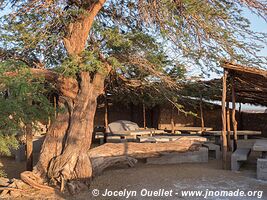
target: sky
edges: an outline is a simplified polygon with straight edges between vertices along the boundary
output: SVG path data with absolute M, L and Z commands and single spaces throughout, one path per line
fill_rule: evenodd
M 267 22 L 263 19 L 252 13 L 248 10 L 246 10 L 244 14 L 245 14 L 245 18 L 246 17 L 250 20 L 251 24 L 251 29 L 255 31 L 267 33 Z M 267 109 L 266 107 L 256 106 L 254 106 L 246 104 L 242 104 L 242 110 L 263 110 Z M 265 46 L 261 51 L 258 55 L 267 56 L 267 46 Z M 267 69 L 267 66 L 266 67 Z
M 250 20 L 251 24 L 251 29 L 255 31 L 267 33 L 267 22 L 265 21 L 261 18 L 256 15 L 251 13 L 252 12 L 248 10 L 243 14 L 245 14 L 245 18 L 246 17 Z M 267 56 L 267 46 L 265 46 L 265 47 L 260 53 L 260 55 Z
M 267 33 L 267 21 L 253 13 L 248 9 L 245 9 L 243 13 L 245 18 L 249 19 L 249 20 L 251 24 L 251 30 L 257 32 Z M 188 76 L 198 76 L 202 73 L 200 69 L 196 69 L 195 67 L 189 70 Z M 211 76 L 204 76 L 204 79 L 210 79 L 219 78 L 223 75 L 219 74 L 217 74 L 212 72 L 209 72 L 207 73 Z M 258 55 L 263 56 L 267 56 L 267 47 L 265 44 L 265 46 L 258 54 Z M 267 69 L 267 65 L 266 63 L 266 67 Z

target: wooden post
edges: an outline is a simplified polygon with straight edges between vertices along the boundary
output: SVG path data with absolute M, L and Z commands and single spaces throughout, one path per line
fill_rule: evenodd
M 223 163 L 223 169 L 226 169 L 227 167 L 227 146 L 226 129 L 226 111 L 225 107 L 227 86 L 227 75 L 228 73 L 225 69 L 224 71 L 223 77 L 222 94 L 222 145 Z
M 226 102 L 226 106 L 227 122 L 227 143 L 228 151 L 232 152 L 230 151 L 232 151 L 231 144 L 231 125 L 230 116 L 229 101 Z
M 203 102 L 202 97 L 202 93 L 200 96 L 200 110 L 201 124 L 201 133 L 203 133 L 205 125 L 204 124 L 203 107 L 202 109 L 202 106 Z
M 171 109 L 171 133 L 174 133 L 175 132 L 175 128 L 174 125 L 175 127 L 174 120 L 174 106 L 172 106 Z
M 108 142 L 107 141 L 107 131 L 109 122 L 108 117 L 108 100 L 106 94 L 105 97 L 105 106 L 104 121 L 105 128 L 104 137 L 104 143 Z
M 146 110 L 144 102 L 142 106 L 143 108 L 143 127 L 146 128 Z
M 32 125 L 33 124 L 30 123 L 26 124 L 26 170 L 28 171 L 32 171 L 33 167 L 33 138 L 32 129 Z
M 158 105 L 158 114 L 157 125 L 157 129 L 161 129 L 162 128 L 161 123 L 162 119 L 161 121 L 162 114 L 161 113 L 162 110 L 161 105 Z
M 231 77 L 232 93 L 232 116 L 233 132 L 234 137 L 233 144 L 233 150 L 235 151 L 237 148 L 237 126 L 236 115 L 235 117 L 236 113 L 236 102 L 235 87 L 235 83 L 234 76 Z
M 239 112 L 238 121 L 239 129 L 242 130 L 243 130 L 243 122 L 242 115 L 243 117 L 242 110 L 242 105 L 243 104 L 239 103 L 239 107 L 238 114 Z

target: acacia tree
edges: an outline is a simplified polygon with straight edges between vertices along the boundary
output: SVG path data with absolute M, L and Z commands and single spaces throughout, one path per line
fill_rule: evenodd
M 241 6 L 247 6 L 262 17 L 266 17 L 266 4 L 256 0 L 227 0 L 223 1 L 215 0 L 200 1 L 196 0 L 135 0 L 97 0 L 89 1 L 70 0 L 64 1 L 50 0 L 14 1 L 4 1 L 1 6 L 6 9 L 13 9 L 10 13 L 2 17 L 1 30 L 1 48 L 0 52 L 2 63 L 8 59 L 17 62 L 23 62 L 29 67 L 33 76 L 42 76 L 48 81 L 54 83 L 59 95 L 58 103 L 61 108 L 65 108 L 66 112 L 59 112 L 47 134 L 42 149 L 39 161 L 34 169 L 34 174 L 54 180 L 90 179 L 92 175 L 92 167 L 87 152 L 91 145 L 94 117 L 98 98 L 105 90 L 105 81 L 109 75 L 116 74 L 124 81 L 128 82 L 128 78 L 141 79 L 144 84 L 155 79 L 163 84 L 174 86 L 174 79 L 167 76 L 166 70 L 170 68 L 174 70 L 188 66 L 201 67 L 205 66 L 212 70 L 223 59 L 228 59 L 245 64 L 261 65 L 266 61 L 255 54 L 259 47 L 254 41 L 265 42 L 263 34 L 252 32 L 249 28 L 249 21 L 242 16 Z M 253 43 L 249 42 L 243 38 L 250 38 Z M 164 46 L 165 52 L 161 50 L 160 46 Z M 129 80 L 130 85 L 135 81 Z M 172 60 L 171 64 L 166 60 Z

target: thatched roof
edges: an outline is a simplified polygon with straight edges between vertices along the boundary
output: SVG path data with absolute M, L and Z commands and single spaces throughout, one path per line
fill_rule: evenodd
M 229 63 L 225 63 L 221 66 L 228 71 L 230 77 L 234 77 L 235 82 L 235 86 L 236 96 L 237 101 L 244 103 L 249 103 L 259 105 L 267 106 L 267 71 L 262 69 L 260 69 Z M 232 83 L 230 82 L 228 81 L 228 83 Z
M 231 102 L 231 78 L 234 77 L 235 83 L 236 102 L 267 106 L 267 70 L 260 69 L 253 67 L 249 67 L 231 63 L 225 62 L 222 66 L 228 73 L 227 86 L 228 90 L 227 91 L 227 100 Z M 215 79 L 207 81 L 200 81 L 186 85 L 183 91 L 187 91 L 185 95 L 190 96 L 199 96 L 199 94 L 202 94 L 203 98 L 209 100 L 216 100 L 221 101 L 222 87 L 222 79 Z

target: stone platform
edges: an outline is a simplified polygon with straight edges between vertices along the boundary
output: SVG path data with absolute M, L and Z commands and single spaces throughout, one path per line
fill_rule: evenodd
M 164 154 L 160 157 L 152 158 L 147 158 L 147 164 L 170 164 L 189 163 L 199 163 L 208 162 L 208 148 L 204 147 L 202 147 L 198 150 L 200 151 L 192 151 L 181 153 L 168 153 Z

